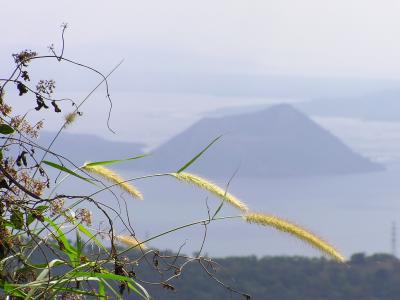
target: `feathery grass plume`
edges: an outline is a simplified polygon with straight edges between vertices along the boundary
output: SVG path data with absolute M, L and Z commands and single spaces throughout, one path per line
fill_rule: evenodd
M 248 211 L 247 205 L 238 199 L 233 195 L 227 192 L 223 189 L 210 181 L 201 177 L 197 175 L 185 172 L 178 173 L 169 173 L 171 175 L 179 180 L 192 184 L 208 191 L 218 197 L 227 202 L 233 206 L 244 212 Z
M 97 175 L 103 178 L 112 183 L 118 184 L 119 187 L 128 193 L 133 197 L 138 199 L 143 200 L 143 196 L 141 192 L 129 182 L 125 182 L 126 180 L 120 176 L 120 175 L 113 171 L 103 166 L 97 165 L 89 165 L 89 161 L 82 166 L 84 170 Z
M 71 112 L 65 115 L 64 118 L 65 121 L 64 128 L 66 128 L 73 123 L 76 119 L 78 115 L 79 114 L 75 111 Z
M 299 226 L 282 219 L 275 216 L 258 213 L 250 213 L 243 216 L 243 217 L 247 222 L 259 224 L 265 226 L 269 226 L 281 231 L 288 233 L 300 239 L 333 258 L 335 260 L 339 262 L 344 262 L 345 260 L 344 256 L 340 253 L 332 246 L 317 236 Z
M 148 249 L 146 245 L 140 241 L 135 237 L 130 236 L 126 235 L 119 235 L 114 237 L 115 239 L 116 240 L 125 245 L 131 247 L 140 247 L 141 250 L 146 250 Z

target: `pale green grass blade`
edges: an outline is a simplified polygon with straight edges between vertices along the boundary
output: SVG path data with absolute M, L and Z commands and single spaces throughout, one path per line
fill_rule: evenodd
M 196 155 L 182 167 L 175 173 L 179 173 L 183 171 L 189 167 L 192 164 L 201 156 L 216 142 L 223 136 L 221 135 L 216 138 L 201 151 Z
M 73 278 L 78 278 L 85 277 L 92 278 L 94 277 L 100 279 L 109 279 L 117 281 L 123 281 L 129 283 L 130 283 L 129 288 L 139 295 L 145 299 L 150 299 L 148 294 L 142 286 L 137 284 L 132 278 L 120 275 L 118 275 L 110 273 L 105 273 L 85 272 L 77 272 L 76 274 L 75 272 Z M 132 285 L 135 285 L 139 287 L 142 291 L 143 292 L 139 291 L 135 286 Z M 145 291 L 144 295 L 143 291 Z
M 125 159 L 117 160 L 107 160 L 105 161 L 91 162 L 84 165 L 91 167 L 92 166 L 102 166 L 119 163 L 126 162 L 132 160 L 139 159 L 148 156 L 148 154 L 143 154 L 145 155 L 140 155 L 138 156 Z
M 102 249 L 108 254 L 109 252 L 107 248 L 91 233 L 88 229 L 81 224 L 78 224 L 77 226 L 78 230 L 79 230 L 88 237 L 92 240 Z
M 92 184 L 95 184 L 87 178 L 84 177 L 69 169 L 64 166 L 60 165 L 56 163 L 45 160 L 42 161 L 42 162 L 47 165 L 59 170 L 67 173 L 83 180 Z
M 56 238 L 63 244 L 64 248 L 63 252 L 67 254 L 69 258 L 72 265 L 76 265 L 78 262 L 75 261 L 76 256 L 78 251 L 75 247 L 71 245 L 71 244 L 66 237 L 64 233 L 57 224 L 52 221 L 51 219 L 46 217 L 45 219 L 51 226 L 56 232 L 57 234 Z

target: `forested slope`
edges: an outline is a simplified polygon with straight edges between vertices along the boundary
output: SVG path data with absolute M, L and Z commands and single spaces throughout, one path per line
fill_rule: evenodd
M 255 257 L 234 257 L 215 260 L 220 265 L 216 273 L 216 277 L 235 289 L 248 293 L 255 299 L 292 300 L 354 300 L 358 299 L 369 300 L 378 300 L 400 299 L 400 262 L 390 255 L 378 254 L 366 257 L 362 254 L 355 254 L 347 264 L 343 265 L 321 258 L 287 257 L 266 257 L 259 259 Z M 244 297 L 230 292 L 222 287 L 203 271 L 198 263 L 195 263 L 184 271 L 181 278 L 172 283 L 176 291 L 169 290 L 160 286 L 156 286 L 150 289 L 155 299 L 178 299 L 182 300 L 219 299 L 244 299 Z M 154 275 L 137 272 L 142 277 L 155 279 Z

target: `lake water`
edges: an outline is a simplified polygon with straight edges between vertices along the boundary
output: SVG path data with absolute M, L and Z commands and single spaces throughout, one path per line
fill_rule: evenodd
M 388 164 L 388 170 L 383 172 L 331 177 L 275 180 L 251 178 L 235 178 L 229 190 L 248 203 L 253 210 L 276 214 L 303 226 L 326 239 L 347 255 L 357 252 L 391 252 L 391 230 L 392 222 L 400 222 L 400 165 L 400 122 L 376 122 L 350 119 L 313 117 L 314 120 L 340 138 L 354 150 L 374 160 Z M 196 96 L 190 95 L 149 95 L 130 95 L 128 100 L 122 102 L 129 106 L 129 110 L 116 100 L 113 121 L 114 126 L 118 131 L 118 138 L 127 141 L 144 141 L 153 147 L 168 139 L 200 118 L 208 111 L 234 105 L 274 103 L 274 100 L 229 98 Z M 130 216 L 138 237 L 144 239 L 169 228 L 207 217 L 206 193 L 176 182 L 171 178 L 156 178 L 135 182 L 145 195 L 145 201 L 141 202 L 126 199 Z M 318 252 L 301 242 L 291 237 L 273 230 L 246 224 L 240 220 L 215 222 L 208 227 L 205 251 L 214 256 L 239 255 L 255 254 L 260 255 L 318 255 Z M 183 252 L 190 253 L 198 250 L 201 244 L 204 230 L 203 226 L 195 226 L 156 240 L 150 244 L 156 247 L 176 250 L 184 243 Z M 103 106 L 101 114 L 95 105 L 92 111 L 85 111 L 85 117 L 69 129 L 92 133 L 107 132 L 104 122 L 98 123 L 99 118 L 105 120 L 107 111 Z M 118 208 L 114 197 L 102 195 L 104 202 Z M 220 203 L 209 196 L 208 203 L 211 209 L 215 209 Z M 223 215 L 237 214 L 234 210 L 224 206 Z M 135 177 L 137 173 L 126 171 L 122 171 L 126 177 Z M 216 180 L 221 186 L 226 184 L 227 178 Z M 76 184 L 70 183 L 65 186 L 76 190 Z M 128 94 L 120 97 L 128 99 Z
M 400 222 L 400 165 L 391 165 L 387 171 L 374 173 L 316 178 L 284 179 L 277 180 L 248 178 L 236 178 L 231 182 L 230 191 L 248 204 L 252 210 L 277 215 L 303 226 L 327 240 L 348 256 L 356 252 L 391 252 L 391 232 L 392 222 Z M 219 201 L 194 187 L 175 182 L 173 178 L 166 177 L 136 181 L 135 183 L 145 195 L 145 200 L 141 202 L 127 198 L 126 202 L 133 226 L 139 238 L 144 239 L 176 226 L 207 218 L 207 202 L 211 212 L 219 205 Z M 255 225 L 246 224 L 239 219 L 214 222 L 208 226 L 205 252 L 213 256 L 240 255 L 320 255 L 317 251 L 300 241 L 286 234 Z M 198 250 L 202 242 L 204 227 L 199 225 L 169 235 L 153 241 L 149 244 L 155 247 L 178 250 L 179 246 L 184 245 L 182 252 L 191 253 Z M 220 215 L 236 215 L 237 211 L 225 205 Z M 115 200 L 110 197 L 101 196 L 106 203 L 117 207 Z M 132 172 L 124 171 L 125 177 L 130 178 L 139 175 Z M 226 180 L 215 180 L 218 184 L 225 185 Z

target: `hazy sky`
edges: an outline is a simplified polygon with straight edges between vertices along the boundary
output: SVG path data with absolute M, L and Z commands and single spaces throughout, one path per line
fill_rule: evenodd
M 112 125 L 119 135 L 109 134 L 105 125 L 108 108 L 102 89 L 84 109 L 85 117 L 70 129 L 131 141 L 141 141 L 154 145 L 185 128 L 202 116 L 204 112 L 227 106 L 261 104 L 272 100 L 259 89 L 267 85 L 275 87 L 275 83 L 263 77 L 256 82 L 255 77 L 248 77 L 245 83 L 243 77 L 213 82 L 213 75 L 258 75 L 279 74 L 310 77 L 367 78 L 395 79 L 394 87 L 400 79 L 400 1 L 352 0 L 326 1 L 322 0 L 280 1 L 259 0 L 243 1 L 232 0 L 104 1 L 100 0 L 70 1 L 25 1 L 2 1 L 0 8 L 1 15 L 0 52 L 1 77 L 9 75 L 11 54 L 25 48 L 37 50 L 42 54 L 47 54 L 46 46 L 53 42 L 58 50 L 60 43 L 60 24 L 66 21 L 69 25 L 66 35 L 67 46 L 65 55 L 81 62 L 90 64 L 107 73 L 122 57 L 126 60 L 111 80 L 114 105 Z M 80 98 L 98 83 L 99 78 L 75 69 L 53 64 L 44 64 L 43 78 L 52 78 L 52 70 L 57 69 L 57 88 L 66 93 L 58 96 L 74 97 L 71 88 L 78 87 Z M 317 81 L 312 88 L 331 96 L 339 89 L 329 80 L 323 84 Z M 296 79 L 289 84 L 280 82 L 280 88 L 291 93 L 289 97 L 301 98 L 296 87 L 301 86 Z M 56 128 L 55 116 L 47 112 L 46 118 L 48 129 Z M 373 82 L 357 82 L 357 89 L 369 89 Z M 26 102 L 16 101 L 12 104 L 26 112 Z M 149 90 L 137 89 L 149 85 Z M 162 85 L 158 91 L 153 88 Z M 348 86 L 355 86 L 353 81 Z
M 185 128 L 211 110 L 228 106 L 263 104 L 274 101 L 261 93 L 254 95 L 244 94 L 269 84 L 274 87 L 275 83 L 263 77 L 254 85 L 254 77 L 249 76 L 247 82 L 242 83 L 243 76 L 275 74 L 306 77 L 371 78 L 394 79 L 394 87 L 400 79 L 400 0 L 205 0 L 117 1 L 90 0 L 72 1 L 59 0 L 19 1 L 2 0 L 0 4 L 0 78 L 9 75 L 11 54 L 25 48 L 37 50 L 42 54 L 47 54 L 46 46 L 53 42 L 59 50 L 61 23 L 68 22 L 66 56 L 94 66 L 107 73 L 122 57 L 126 60 L 111 81 L 119 79 L 131 89 L 126 89 L 116 82 L 112 88 L 114 107 L 110 125 L 119 135 L 111 135 L 106 126 L 108 103 L 103 90 L 99 91 L 83 110 L 85 115 L 68 129 L 69 132 L 85 132 L 128 141 L 144 142 L 153 147 Z M 399 124 L 385 124 L 333 119 L 316 120 L 342 138 L 355 149 L 374 158 L 392 159 L 400 147 Z M 57 65 L 58 74 L 62 79 L 57 84 L 64 96 L 82 98 L 98 81 L 98 77 L 88 76 L 83 72 Z M 38 119 L 46 118 L 45 129 L 56 130 L 60 125 L 59 115 L 46 111 L 41 115 L 33 111 L 29 116 Z M 136 90 L 134 83 L 141 79 L 165 85 L 163 92 Z M 283 215 L 298 220 L 304 206 L 301 198 L 297 203 L 299 209 L 283 202 Z M 35 106 L 33 98 L 13 96 L 10 91 L 13 106 L 25 112 L 28 105 Z M 330 211 L 323 215 L 327 234 L 337 229 L 338 217 Z M 392 193 L 389 200 L 396 204 L 385 211 L 391 214 L 381 215 L 380 220 L 392 220 L 398 204 L 396 191 L 381 188 Z M 322 85 L 317 81 L 313 84 L 329 96 L 336 88 L 330 79 Z M 221 95 L 212 90 L 207 95 L 195 92 L 216 86 L 222 90 L 239 92 Z M 328 193 L 327 202 L 323 202 L 319 196 L 315 203 L 328 209 L 325 203 L 337 203 L 336 194 Z M 235 80 L 221 80 L 216 83 L 211 75 L 238 75 Z M 345 228 L 336 232 L 346 232 L 346 244 L 359 241 Z M 284 90 L 297 92 L 296 85 L 300 85 L 295 78 L 290 86 L 280 83 Z M 339 213 L 339 219 L 359 220 L 358 214 Z M 184 86 L 185 91 L 177 95 L 177 90 L 165 91 L 171 82 L 178 87 Z M 44 75 L 53 76 L 54 64 L 45 64 Z M 386 240 L 384 229 L 375 226 L 376 236 Z M 65 82 L 71 86 L 86 85 L 77 91 L 63 88 Z M 370 243 L 371 231 L 365 230 L 365 240 Z M 368 224 L 376 215 L 372 212 L 366 215 Z M 359 88 L 368 88 L 370 84 L 358 81 Z M 343 198 L 344 207 L 356 198 Z M 73 108 L 63 104 L 63 114 Z M 334 185 L 337 191 L 344 191 L 343 185 Z M 366 203 L 362 193 L 357 203 Z M 368 197 L 373 198 L 375 194 L 366 189 Z M 309 184 L 310 191 L 320 184 Z M 283 191 L 298 191 L 285 186 Z M 371 203 L 382 205 L 375 197 Z M 372 188 L 376 182 L 364 185 Z M 374 242 L 373 247 L 384 244 Z M 316 228 L 322 222 L 318 218 Z M 263 192 L 255 193 L 264 197 Z
M 400 2 L 395 0 L 378 1 L 374 0 L 303 0 L 299 1 L 287 0 L 274 1 L 266 0 L 239 1 L 235 0 L 220 0 L 116 1 L 47 1 L 20 1 L 18 6 L 11 1 L 4 1 L 1 5 L 1 53 L 13 51 L 19 47 L 44 47 L 51 42 L 57 42 L 59 37 L 59 25 L 63 22 L 68 22 L 70 26 L 67 36 L 69 53 L 79 53 L 88 58 L 102 58 L 111 65 L 117 60 L 110 56 L 122 57 L 152 67 L 151 58 L 157 57 L 157 65 L 161 68 L 211 72 L 240 73 L 273 73 L 355 77 L 383 77 L 400 78 Z

